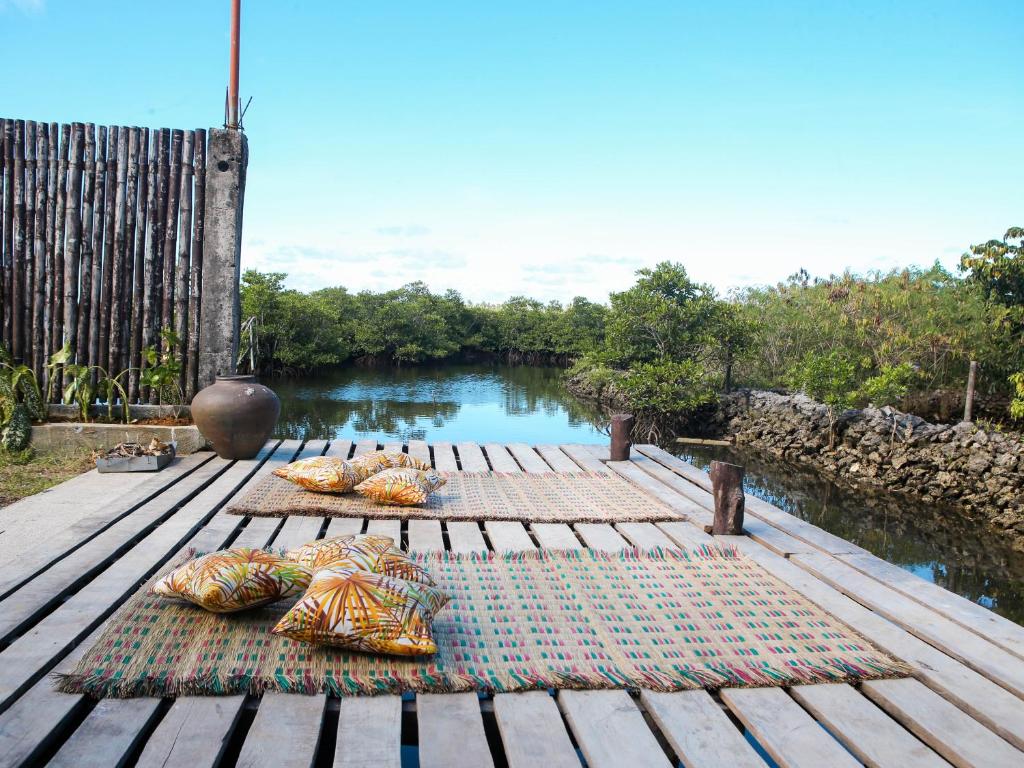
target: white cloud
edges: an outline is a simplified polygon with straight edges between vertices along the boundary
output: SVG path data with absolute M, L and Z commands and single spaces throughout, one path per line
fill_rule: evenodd
M 36 14 L 41 13 L 45 10 L 46 0 L 0 0 L 0 12 L 13 9 L 28 14 Z

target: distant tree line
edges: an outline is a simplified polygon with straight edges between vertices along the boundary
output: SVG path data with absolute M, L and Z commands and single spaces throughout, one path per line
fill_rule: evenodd
M 635 285 L 610 295 L 606 306 L 580 297 L 565 305 L 517 296 L 499 305 L 469 304 L 455 290 L 436 295 L 420 282 L 382 293 L 329 288 L 306 294 L 283 287 L 285 274 L 245 272 L 242 288 L 243 316 L 255 318 L 254 355 L 262 372 L 297 373 L 360 359 L 407 364 L 481 353 L 514 362 L 571 364 L 571 374 L 599 389 L 611 384 L 636 412 L 652 415 L 681 414 L 711 401 L 725 388 L 744 386 L 801 390 L 838 411 L 854 405 L 898 403 L 910 393 L 962 387 L 970 360 L 981 363 L 984 389 L 1018 394 L 1012 416 L 1024 419 L 1024 265 L 1020 248 L 1022 229 L 1012 227 L 1002 238 L 969 248 L 956 275 L 941 266 L 813 278 L 803 269 L 777 285 L 750 288 L 722 297 L 711 286 L 692 281 L 682 265 L 668 262 L 638 271 Z

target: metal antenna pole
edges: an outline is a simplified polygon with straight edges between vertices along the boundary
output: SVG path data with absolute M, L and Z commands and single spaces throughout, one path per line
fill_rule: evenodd
M 239 88 L 239 62 L 240 40 L 240 12 L 241 0 L 232 0 L 231 35 L 230 62 L 230 73 L 228 99 L 228 113 L 227 128 L 238 129 L 239 125 L 239 109 L 240 105 Z

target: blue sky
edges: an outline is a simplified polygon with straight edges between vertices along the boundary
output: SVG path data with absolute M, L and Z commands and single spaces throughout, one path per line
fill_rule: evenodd
M 631 283 L 634 270 L 670 258 L 721 289 L 782 279 L 802 266 L 814 274 L 932 263 L 954 265 L 964 248 L 1024 222 L 1024 59 L 1019 55 L 1024 2 L 572 2 L 352 2 L 244 0 L 241 90 L 254 99 L 245 120 L 251 154 L 244 237 L 243 265 L 288 272 L 292 286 L 306 289 L 332 284 L 380 290 L 420 278 L 436 289 L 456 288 L 473 300 L 499 300 L 516 293 L 566 300 L 579 293 L 598 300 Z M 62 0 L 0 0 L 0 48 L 9 66 L 0 71 L 0 111 L 15 117 L 179 127 L 216 126 L 222 121 L 228 38 L 228 0 L 179 0 L 169 3 Z

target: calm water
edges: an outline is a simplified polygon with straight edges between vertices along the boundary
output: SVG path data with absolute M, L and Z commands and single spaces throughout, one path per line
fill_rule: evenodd
M 689 446 L 679 456 L 705 469 L 714 458 L 738 462 L 746 467 L 746 491 L 859 546 L 884 559 L 982 605 L 1018 623 L 1024 624 L 1024 554 L 1014 551 L 999 534 L 970 519 L 957 510 L 917 502 L 889 494 L 875 494 L 842 488 L 800 468 L 746 451 L 715 447 Z
M 470 364 L 395 368 L 345 368 L 311 378 L 279 380 L 270 383 L 283 403 L 276 436 L 305 439 L 338 437 L 375 438 L 379 441 L 412 439 L 457 442 L 595 443 L 608 440 L 593 424 L 599 419 L 595 411 L 571 397 L 561 386 L 562 368 Z

